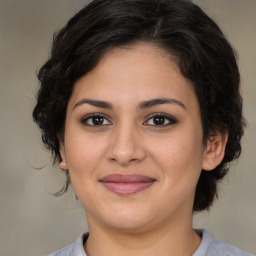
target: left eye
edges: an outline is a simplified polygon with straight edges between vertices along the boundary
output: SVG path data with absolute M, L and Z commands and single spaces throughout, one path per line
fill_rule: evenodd
M 90 126 L 100 126 L 112 124 L 111 123 L 105 116 L 101 115 L 93 114 L 95 115 L 91 115 L 84 118 L 83 119 L 81 122 L 85 125 Z
M 143 124 L 154 126 L 166 126 L 177 123 L 177 120 L 172 117 L 168 115 L 161 114 L 158 114 L 154 115 L 148 118 L 146 122 Z

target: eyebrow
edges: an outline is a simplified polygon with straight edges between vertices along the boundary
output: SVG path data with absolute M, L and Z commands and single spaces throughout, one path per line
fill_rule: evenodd
M 186 109 L 186 106 L 181 102 L 175 99 L 171 98 L 155 98 L 157 99 L 152 99 L 145 101 L 144 101 L 139 104 L 139 108 L 142 109 L 150 108 L 154 106 L 165 104 L 176 104 L 184 109 Z
M 175 99 L 171 98 L 154 98 L 156 99 L 152 99 L 141 102 L 138 106 L 139 109 L 145 109 L 153 107 L 158 105 L 167 104 L 175 104 L 183 108 L 184 109 L 186 109 L 186 106 L 181 102 Z M 79 106 L 83 104 L 88 104 L 97 107 L 105 109 L 113 109 L 113 105 L 110 102 L 98 100 L 86 99 L 84 98 L 76 103 L 73 108 L 74 109 Z
M 73 109 L 74 109 L 79 106 L 83 104 L 87 104 L 97 107 L 105 109 L 113 109 L 113 107 L 111 103 L 105 101 L 97 100 L 87 99 L 83 99 L 79 101 L 74 105 Z

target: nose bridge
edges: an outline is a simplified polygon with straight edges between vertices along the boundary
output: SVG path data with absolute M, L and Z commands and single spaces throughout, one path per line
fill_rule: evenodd
M 127 165 L 133 162 L 137 162 L 142 160 L 145 156 L 145 150 L 144 150 L 139 130 L 135 125 L 127 121 L 123 121 L 118 124 L 113 131 L 108 151 L 108 157 L 111 161 L 115 161 L 122 165 Z

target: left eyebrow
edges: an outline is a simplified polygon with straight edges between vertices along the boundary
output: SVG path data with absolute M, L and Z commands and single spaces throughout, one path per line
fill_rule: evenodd
M 139 104 L 139 108 L 142 109 L 150 108 L 154 106 L 165 104 L 175 104 L 181 107 L 186 110 L 187 109 L 185 105 L 181 102 L 175 99 L 171 98 L 157 98 L 153 99 L 149 99 L 151 100 L 144 101 Z

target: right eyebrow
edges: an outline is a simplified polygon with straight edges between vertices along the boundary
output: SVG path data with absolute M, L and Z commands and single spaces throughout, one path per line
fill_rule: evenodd
M 97 100 L 87 99 L 83 99 L 79 101 L 74 105 L 73 109 L 74 109 L 79 106 L 83 104 L 87 104 L 97 107 L 105 109 L 113 109 L 113 107 L 111 103 L 105 101 Z

